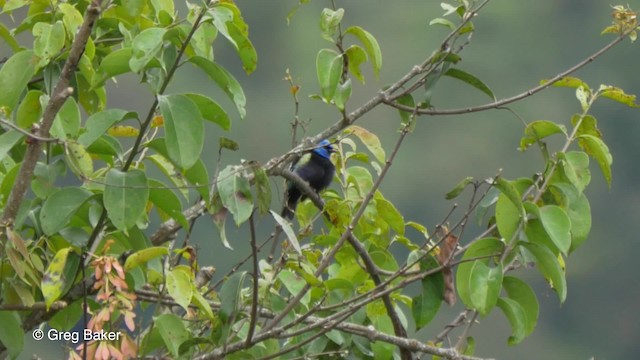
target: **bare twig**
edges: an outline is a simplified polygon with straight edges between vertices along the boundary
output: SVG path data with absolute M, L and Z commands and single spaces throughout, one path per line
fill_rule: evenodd
M 3 118 L 0 118 L 0 123 L 12 129 L 21 133 L 31 139 L 43 142 L 56 142 L 60 139 L 45 137 L 41 137 L 20 127 L 9 121 Z
M 533 95 L 551 86 L 558 81 L 571 74 L 590 63 L 627 37 L 627 35 L 634 29 L 632 29 L 620 35 L 615 39 L 593 54 L 575 65 L 551 78 L 546 82 L 514 96 L 505 99 L 482 105 L 470 107 L 454 109 L 445 109 L 441 110 L 435 109 L 421 109 L 417 112 L 422 115 L 452 115 L 478 112 L 490 109 L 496 109 Z M 413 108 L 391 101 L 383 100 L 386 104 L 398 109 L 406 111 L 413 111 Z
M 248 347 L 251 343 L 257 322 L 257 312 L 259 304 L 258 294 L 259 296 L 259 277 L 258 254 L 258 250 L 256 244 L 256 236 L 254 220 L 254 211 L 249 218 L 250 230 L 250 242 L 253 261 L 253 267 L 252 271 L 253 283 L 252 299 L 249 328 L 246 340 Z

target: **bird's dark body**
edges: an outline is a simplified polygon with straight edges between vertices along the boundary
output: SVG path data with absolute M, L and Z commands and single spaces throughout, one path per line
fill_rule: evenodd
M 302 158 L 292 166 L 292 171 L 302 179 L 307 182 L 314 191 L 318 193 L 328 187 L 332 181 L 335 173 L 335 167 L 330 160 L 330 154 L 334 150 L 328 143 L 322 148 L 316 149 L 310 153 L 308 159 Z M 290 219 L 293 218 L 293 213 L 299 201 L 303 201 L 307 198 L 298 187 L 293 182 L 288 182 L 287 187 L 287 200 L 286 205 L 282 211 L 282 216 Z

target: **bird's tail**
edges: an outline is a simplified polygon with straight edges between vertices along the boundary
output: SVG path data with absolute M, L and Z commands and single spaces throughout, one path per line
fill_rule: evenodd
M 292 220 L 294 216 L 294 212 L 293 211 L 289 206 L 288 204 L 284 206 L 281 212 L 281 216 L 286 219 Z

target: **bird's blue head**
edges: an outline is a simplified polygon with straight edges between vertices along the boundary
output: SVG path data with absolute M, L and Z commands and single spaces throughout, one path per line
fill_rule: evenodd
M 330 155 L 335 151 L 331 144 L 328 140 L 325 139 L 320 142 L 319 141 L 318 147 L 313 150 L 313 152 L 317 154 L 326 159 L 330 159 Z

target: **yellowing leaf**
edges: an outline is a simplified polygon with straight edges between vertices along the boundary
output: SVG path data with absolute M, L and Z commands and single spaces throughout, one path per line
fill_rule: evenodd
M 587 90 L 589 90 L 589 86 L 579 78 L 567 76 L 560 79 L 556 81 L 552 84 L 550 85 L 557 87 L 564 87 L 577 88 L 582 87 L 586 89 Z M 543 80 L 539 83 L 544 84 L 545 84 L 549 82 L 549 80 Z
M 139 130 L 138 129 L 131 126 L 125 125 L 120 125 L 112 127 L 106 132 L 110 135 L 117 137 L 134 137 L 138 135 L 139 134 Z
M 380 163 L 385 163 L 385 152 L 381 145 L 379 138 L 373 133 L 364 128 L 355 125 L 350 127 L 348 131 L 357 136 L 367 147 Z
M 152 127 L 159 127 L 164 125 L 164 119 L 162 115 L 157 115 L 153 117 L 151 124 Z

